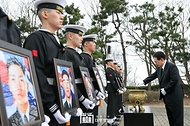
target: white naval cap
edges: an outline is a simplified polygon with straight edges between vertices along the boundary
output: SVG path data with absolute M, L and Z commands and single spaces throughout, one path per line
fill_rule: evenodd
M 119 64 L 115 61 L 112 62 L 116 65 Z
M 83 46 L 86 41 L 91 41 L 95 42 L 96 38 L 97 38 L 97 34 L 88 34 L 90 35 L 86 35 L 82 37 L 83 39 L 82 44 Z
M 37 10 L 38 11 L 42 8 L 56 9 L 57 10 L 61 12 L 62 13 L 63 13 L 63 9 L 67 4 L 65 0 L 35 0 L 34 5 L 34 6 Z
M 79 25 L 68 24 L 70 25 L 64 25 L 63 28 L 65 31 L 66 32 L 72 32 L 78 34 L 82 36 L 83 34 L 84 33 L 88 30 L 84 27 Z
M 105 60 L 107 65 L 108 62 L 115 60 L 112 58 L 106 58 Z

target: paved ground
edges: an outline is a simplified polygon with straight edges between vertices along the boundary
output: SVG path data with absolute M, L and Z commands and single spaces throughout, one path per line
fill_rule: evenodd
M 164 106 L 153 106 L 155 107 L 151 107 L 151 109 L 153 113 L 154 119 L 154 126 L 169 126 L 166 113 L 165 108 Z M 190 115 L 190 106 L 185 106 L 184 109 L 184 126 L 190 126 L 190 117 L 189 119 Z M 123 125 L 122 125 L 120 126 L 125 126 Z
M 154 126 L 169 126 L 169 123 L 168 122 L 166 113 L 165 108 L 164 106 L 150 106 L 151 110 L 153 114 L 154 122 Z M 185 106 L 184 109 L 184 126 L 190 126 L 190 117 L 189 119 L 190 115 L 190 106 Z M 117 123 L 121 124 L 118 126 L 124 126 L 124 118 L 122 117 L 120 122 Z M 106 122 L 103 123 L 103 121 L 100 125 L 99 123 L 99 126 L 107 126 Z

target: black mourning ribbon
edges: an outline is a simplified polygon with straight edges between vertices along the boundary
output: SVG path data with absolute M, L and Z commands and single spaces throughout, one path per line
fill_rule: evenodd
M 28 123 L 28 120 L 26 115 L 24 115 L 24 123 Z
M 161 69 L 161 77 L 163 74 L 164 69 L 162 67 Z

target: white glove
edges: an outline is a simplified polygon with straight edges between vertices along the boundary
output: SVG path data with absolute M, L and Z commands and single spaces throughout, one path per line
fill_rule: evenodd
M 49 116 L 45 115 L 44 114 L 45 120 L 41 125 L 42 126 L 49 126 L 49 124 L 47 124 L 51 121 L 50 120 Z
M 161 88 L 161 90 L 160 90 L 163 95 L 165 96 L 167 92 L 163 89 L 165 88 Z
M 100 100 L 101 99 L 97 96 L 96 95 L 96 100 Z
M 66 112 L 64 115 L 64 117 L 60 112 L 60 110 L 57 110 L 57 112 L 53 114 L 58 123 L 61 124 L 65 123 L 70 121 L 71 115 L 70 114 Z
M 117 90 L 119 94 L 123 94 L 123 91 L 119 89 Z
M 96 105 L 97 107 L 100 103 L 99 99 L 96 103 Z
M 105 99 L 105 97 L 100 91 L 97 93 L 97 97 L 98 97 L 103 100 Z
M 77 108 L 76 113 L 75 117 L 76 116 L 78 117 L 81 116 L 83 112 L 81 108 Z
M 44 116 L 45 117 L 45 121 L 47 124 L 51 121 L 50 120 L 49 116 L 45 115 Z
M 45 122 L 44 122 L 40 125 L 43 126 L 49 126 L 49 124 Z
M 122 91 L 125 92 L 127 90 L 124 86 L 124 88 L 122 88 Z
M 139 82 L 135 85 L 138 87 L 143 86 L 145 86 L 143 81 Z
M 95 106 L 95 104 L 91 101 L 89 99 L 85 98 L 85 99 L 82 103 L 86 108 L 87 109 L 93 109 Z

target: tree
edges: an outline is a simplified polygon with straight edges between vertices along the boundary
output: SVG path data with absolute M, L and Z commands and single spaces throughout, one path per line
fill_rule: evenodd
M 13 7 L 8 9 L 5 9 L 8 15 L 12 15 L 13 20 L 18 27 L 21 33 L 21 42 L 24 42 L 25 38 L 31 33 L 36 30 L 39 26 L 37 24 L 37 16 L 33 8 L 33 2 L 32 0 L 26 1 L 21 0 L 23 1 L 19 1 L 19 3 L 15 3 L 15 6 L 16 8 Z M 12 3 L 3 3 L 3 7 L 7 8 L 10 6 L 7 7 L 6 4 L 12 5 Z M 13 10 L 16 9 L 16 11 Z M 12 11 L 9 10 L 11 9 Z
M 29 1 L 27 2 L 21 2 L 22 4 L 20 6 L 20 14 L 17 15 L 19 15 L 15 21 L 15 22 L 18 26 L 21 33 L 21 39 L 23 43 L 24 41 L 29 34 L 30 34 L 41 27 L 40 22 L 39 24 L 39 19 L 37 18 L 37 14 L 33 7 L 33 1 Z M 81 14 L 79 9 L 78 7 L 76 8 L 75 9 L 74 4 L 69 5 L 71 6 L 67 6 L 65 7 L 64 18 L 63 25 L 70 24 L 79 24 L 81 19 L 85 16 Z M 64 35 L 64 31 L 62 30 L 58 30 L 57 34 L 60 39 L 61 42 L 64 43 L 66 42 Z
M 70 6 L 68 4 L 65 8 L 65 11 L 63 15 L 64 15 L 64 18 L 63 25 L 72 24 L 78 24 L 78 25 L 80 24 L 80 20 L 84 18 L 84 15 L 82 15 L 78 7 L 76 7 L 75 9 L 74 4 L 73 2 Z M 64 30 L 61 29 L 60 31 L 59 29 L 57 33 L 59 38 L 60 38 L 60 42 L 65 43 L 66 43 L 66 40 L 64 36 L 65 35 L 64 32 L 65 34 Z
M 146 2 L 145 4 L 141 5 L 136 5 L 132 7 L 136 9 L 136 14 L 140 14 L 137 16 L 132 17 L 129 21 L 132 24 L 127 24 L 127 31 L 132 39 L 133 40 L 128 42 L 128 43 L 135 46 L 136 50 L 139 55 L 146 63 L 148 74 L 152 74 L 152 68 L 156 68 L 151 57 L 153 53 L 157 50 L 162 50 L 166 53 L 166 58 L 174 63 L 180 62 L 183 63 L 184 67 L 186 71 L 186 79 L 189 80 L 189 73 L 188 68 L 189 54 L 187 50 L 188 44 L 187 40 L 184 37 L 184 30 L 180 31 L 180 30 L 185 28 L 184 23 L 183 25 L 181 24 L 182 20 L 180 20 L 180 16 L 183 12 L 183 8 L 182 7 L 178 7 L 177 11 L 174 7 L 165 6 L 164 10 L 159 11 L 157 12 L 154 5 Z M 150 88 L 150 83 L 149 85 L 149 90 Z
M 119 38 L 119 40 L 114 39 L 116 40 L 113 41 L 120 42 L 121 44 L 123 54 L 124 70 L 123 74 L 124 78 L 124 82 L 126 85 L 127 81 L 127 67 L 125 45 L 125 43 L 123 35 L 124 29 L 121 27 L 124 25 L 121 25 L 125 22 L 128 15 L 128 12 L 127 7 L 128 3 L 123 0 L 100 0 L 100 14 L 97 16 L 103 21 L 101 22 L 105 22 L 105 25 L 102 26 L 105 26 L 109 24 L 107 23 L 112 23 L 115 29 L 113 32 L 114 38 L 117 34 Z M 114 4 L 114 8 L 113 6 Z
M 131 37 L 131 41 L 127 41 L 127 45 L 128 44 L 135 46 L 137 55 L 144 61 L 145 61 L 148 74 L 150 75 L 152 72 L 152 68 L 154 67 L 155 69 L 155 65 L 153 62 L 152 58 L 151 58 L 154 51 L 157 47 L 153 46 L 154 40 L 154 36 L 153 38 L 154 32 L 155 30 L 156 32 L 158 20 L 155 18 L 155 14 L 154 13 L 155 7 L 153 4 L 146 2 L 145 4 L 141 5 L 135 5 L 131 6 L 133 10 L 133 7 L 137 16 L 134 16 L 129 19 L 129 23 L 125 23 L 127 34 L 128 32 L 130 39 Z M 148 84 L 148 88 L 150 91 L 151 87 L 151 83 Z
M 182 23 L 180 16 L 183 12 L 183 8 L 181 7 L 177 7 L 179 8 L 166 6 L 165 7 L 164 11 L 160 12 L 159 13 L 159 18 L 160 25 L 158 25 L 159 28 L 157 32 L 155 32 L 158 43 L 161 49 L 163 49 L 166 55 L 167 59 L 170 59 L 173 63 L 177 63 L 178 62 L 182 63 L 184 68 L 185 68 L 185 76 L 188 83 L 190 82 L 190 77 L 188 67 L 188 62 L 190 59 L 190 54 L 187 49 L 188 45 L 189 45 L 188 41 L 184 38 L 184 31 L 180 31 L 180 25 L 182 26 L 181 21 Z M 182 28 L 184 29 L 185 27 L 183 26 Z M 184 82 L 182 81 L 181 81 L 182 83 Z
M 29 20 L 30 19 L 25 16 L 21 17 L 18 17 L 17 21 L 16 19 L 15 22 L 19 28 L 19 29 L 21 33 L 21 42 L 24 42 L 28 35 L 32 33 L 33 32 L 39 28 L 36 26 L 32 26 L 31 24 L 33 23 Z
M 105 59 L 107 55 L 107 43 L 110 43 L 112 38 L 113 38 L 114 34 L 115 33 L 109 32 L 109 30 L 105 27 L 108 25 L 108 21 L 103 20 L 100 14 L 100 6 L 99 8 L 100 3 L 96 0 L 95 1 L 87 0 L 83 0 L 84 5 L 86 8 L 86 3 L 89 3 L 88 7 L 85 9 L 87 10 L 86 12 L 88 16 L 91 21 L 91 28 L 85 33 L 86 35 L 89 34 L 94 33 L 98 35 L 97 37 L 96 50 L 92 55 L 98 65 L 99 66 L 103 66 L 103 70 L 107 69 L 106 68 Z

